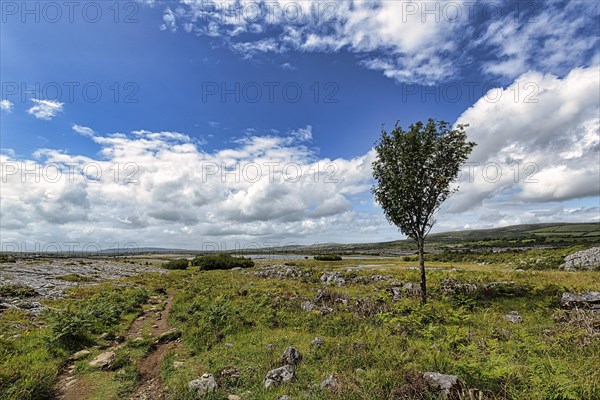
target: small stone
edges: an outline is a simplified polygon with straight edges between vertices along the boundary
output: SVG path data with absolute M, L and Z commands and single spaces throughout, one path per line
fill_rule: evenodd
M 299 364 L 302 360 L 302 355 L 299 351 L 294 348 L 290 346 L 288 346 L 284 352 L 281 359 L 282 364 L 294 365 L 295 366 Z
M 332 391 L 336 391 L 338 387 L 338 384 L 336 379 L 333 374 L 330 374 L 327 379 L 322 382 L 320 386 L 321 390 L 327 389 Z
M 115 354 L 114 351 L 108 351 L 99 355 L 93 360 L 89 362 L 89 366 L 92 367 L 103 369 L 108 369 L 115 358 Z
M 512 323 L 522 323 L 522 318 L 517 311 L 511 311 L 506 315 L 505 314 L 504 319 Z
M 188 382 L 188 390 L 195 392 L 200 395 L 210 392 L 214 392 L 217 387 L 217 385 L 213 375 L 211 374 L 204 374 L 198 379 Z
M 181 331 L 175 328 L 173 328 L 157 336 L 156 341 L 158 343 L 167 343 L 175 340 L 181 337 Z
M 222 370 L 220 373 L 221 376 L 227 378 L 239 379 L 241 376 L 241 374 L 238 369 L 234 366 L 230 367 L 228 367 Z
M 324 340 L 322 338 L 318 337 L 316 337 L 311 343 L 312 346 L 317 347 L 318 347 L 324 343 Z
M 226 346 L 224 347 L 231 348 L 233 347 L 233 344 L 228 342 L 224 344 Z
M 65 388 L 69 388 L 74 385 L 77 381 L 78 380 L 74 379 L 69 381 L 64 385 Z
M 91 353 L 91 351 L 87 350 L 83 349 L 85 350 L 81 350 L 73 354 L 71 357 L 72 360 L 80 360 L 90 355 Z
M 185 364 L 184 362 L 180 361 L 174 361 L 173 364 L 173 368 L 177 369 L 184 366 Z
M 230 394 L 229 396 L 228 394 L 227 400 L 242 400 L 242 398 L 241 397 L 236 395 Z
M 459 394 L 463 386 L 462 382 L 460 380 L 457 376 L 438 373 L 436 372 L 424 372 L 423 377 L 429 386 L 429 387 L 435 390 L 439 391 L 446 397 L 450 397 Z
M 292 380 L 295 376 L 295 367 L 292 365 L 285 365 L 285 366 L 269 371 L 266 376 L 264 381 L 264 385 L 267 389 L 273 386 L 277 386 L 288 382 Z

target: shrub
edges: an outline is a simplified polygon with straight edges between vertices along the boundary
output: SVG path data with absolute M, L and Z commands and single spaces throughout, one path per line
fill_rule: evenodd
M 80 274 L 72 273 L 74 274 L 70 274 L 59 276 L 57 278 L 65 281 L 72 282 L 92 282 L 94 279 L 90 277 L 86 276 L 78 275 Z
M 192 261 L 192 265 L 198 266 L 203 270 L 230 269 L 238 267 L 243 268 L 250 268 L 254 266 L 254 262 L 251 259 L 242 257 L 234 257 L 228 254 L 223 253 L 221 254 L 208 255 L 197 257 Z
M 30 297 L 36 295 L 35 289 L 29 286 L 20 284 L 8 284 L 10 285 L 0 286 L 0 296 L 7 297 L 20 297 L 18 298 Z
M 341 261 L 342 259 L 343 258 L 339 255 L 331 254 L 326 254 L 322 255 L 318 255 L 314 256 L 314 259 L 320 261 Z
M 176 259 L 178 260 L 173 260 L 166 263 L 163 263 L 162 267 L 166 269 L 173 270 L 184 270 L 188 268 L 189 263 L 187 259 Z

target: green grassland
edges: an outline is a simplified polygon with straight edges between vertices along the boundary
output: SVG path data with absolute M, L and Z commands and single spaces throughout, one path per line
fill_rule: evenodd
M 123 399 L 132 394 L 139 382 L 138 362 L 152 350 L 151 337 L 137 343 L 123 337 L 131 324 L 150 305 L 150 298 L 167 292 L 175 295 L 168 323 L 182 332 L 181 343 L 162 361 L 161 376 L 168 399 L 191 399 L 195 396 L 187 390 L 187 382 L 209 372 L 216 377 L 219 388 L 203 398 L 217 400 L 234 393 L 244 399 L 277 399 L 286 393 L 293 399 L 437 399 L 436 394 L 427 390 L 420 376 L 425 370 L 458 375 L 468 387 L 480 389 L 488 399 L 600 399 L 600 315 L 588 312 L 570 314 L 560 308 L 559 300 L 563 291 L 581 292 L 600 289 L 600 273 L 589 271 L 568 272 L 556 270 L 555 263 L 577 247 L 504 253 L 478 253 L 471 259 L 434 261 L 433 254 L 428 255 L 430 302 L 423 307 L 416 296 L 408 294 L 394 300 L 391 292 L 392 282 L 419 282 L 415 262 L 402 258 L 370 258 L 335 261 L 300 260 L 289 264 L 301 272 L 297 278 L 269 279 L 254 275 L 262 266 L 276 261 L 262 261 L 254 268 L 235 271 L 227 270 L 202 271 L 197 267 L 168 271 L 166 275 L 151 273 L 119 281 L 75 288 L 66 299 L 45 302 L 52 310 L 38 316 L 10 309 L 0 314 L 0 399 L 46 399 L 53 393 L 61 367 L 68 365 L 68 357 L 79 349 L 90 349 L 91 355 L 74 363 L 77 378 L 90 383 L 89 399 Z M 268 371 L 279 366 L 279 359 L 286 346 L 294 346 L 304 355 L 293 382 L 277 388 L 266 390 L 262 383 Z M 87 366 L 88 361 L 116 340 L 125 340 L 113 369 L 104 372 Z M 439 286 L 448 276 L 462 283 L 484 284 L 500 281 L 512 282 L 502 289 L 444 293 Z M 344 286 L 325 286 L 319 279 L 323 272 L 338 271 L 347 279 Z M 317 291 L 322 290 L 320 305 L 332 308 L 328 314 L 301 309 L 302 301 L 316 302 Z M 391 274 L 391 280 L 368 283 L 353 283 L 353 277 Z M 320 383 L 332 373 L 340 383 L 336 392 L 320 389 Z M 503 316 L 514 309 L 524 318 L 520 325 L 506 321 Z M 220 373 L 235 366 L 240 377 L 227 376 Z M 535 268 L 540 258 L 554 260 L 543 268 Z M 310 345 L 316 336 L 324 340 L 320 346 Z M 175 369 L 173 361 L 184 363 Z

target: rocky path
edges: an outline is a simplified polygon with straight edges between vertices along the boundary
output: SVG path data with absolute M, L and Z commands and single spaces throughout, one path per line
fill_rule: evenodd
M 168 326 L 168 316 L 173 302 L 174 294 L 170 293 L 167 297 L 163 309 L 155 305 L 134 321 L 126 335 L 128 340 L 134 340 L 142 336 L 143 330 L 151 324 L 151 334 L 155 341 L 155 347 L 148 355 L 137 362 L 141 377 L 138 387 L 130 399 L 135 400 L 165 400 L 165 395 L 160 375 L 160 368 L 165 355 L 171 350 L 175 349 L 178 343 L 172 340 L 174 331 Z M 93 383 L 83 378 L 78 378 L 73 375 L 75 367 L 74 361 L 65 368 L 59 378 L 58 390 L 55 400 L 83 400 L 93 394 Z M 112 347 L 90 362 L 96 362 L 101 364 L 105 362 L 109 364 L 114 356 L 114 352 L 124 344 L 119 344 Z M 86 354 L 84 349 L 81 353 Z

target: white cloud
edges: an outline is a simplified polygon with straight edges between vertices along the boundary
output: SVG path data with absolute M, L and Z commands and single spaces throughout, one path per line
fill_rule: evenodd
M 28 108 L 28 113 L 39 119 L 46 120 L 50 120 L 54 118 L 58 113 L 63 111 L 63 103 L 55 101 L 50 100 L 36 99 L 31 100 L 36 104 L 29 109 Z
M 197 34 L 224 38 L 231 48 L 249 58 L 261 53 L 280 53 L 288 51 L 315 52 L 334 52 L 345 50 L 362 55 L 378 53 L 372 60 L 361 63 L 366 67 L 381 70 L 388 76 L 400 81 L 422 82 L 429 84 L 454 75 L 457 69 L 456 62 L 447 56 L 460 50 L 457 32 L 462 32 L 467 19 L 460 18 L 453 20 L 446 15 L 441 19 L 441 7 L 438 16 L 428 14 L 425 4 L 411 1 L 360 1 L 334 2 L 304 1 L 300 2 L 284 1 L 256 1 L 238 0 L 209 3 L 202 0 L 181 0 L 177 13 L 177 18 L 186 21 L 189 30 Z M 175 25 L 175 17 L 171 8 L 166 8 L 163 18 L 166 23 Z
M 8 100 L 5 99 L 0 101 L 0 110 L 5 111 L 8 113 L 11 113 L 13 109 L 13 103 Z
M 340 2 L 303 1 L 229 0 L 221 2 L 207 2 L 203 0 L 180 0 L 175 12 L 170 8 L 165 9 L 163 29 L 175 30 L 178 22 L 182 24 L 187 32 L 221 38 L 233 50 L 250 59 L 263 53 L 304 52 L 350 52 L 358 55 L 360 65 L 375 70 L 396 81 L 431 85 L 460 75 L 464 67 L 477 67 L 490 74 L 512 80 L 529 69 L 561 75 L 576 67 L 597 64 L 599 39 L 597 32 L 598 7 L 596 2 L 577 1 L 569 2 L 549 1 L 545 3 L 530 2 L 524 5 L 518 2 L 492 3 L 484 1 L 467 2 L 423 1 L 352 0 Z
M 476 208 L 486 201 L 506 201 L 520 203 L 540 203 L 582 198 L 590 196 L 600 196 L 600 106 L 597 95 L 600 91 L 600 67 L 575 69 L 562 79 L 553 75 L 529 72 L 519 77 L 511 86 L 492 91 L 480 99 L 460 116 L 457 123 L 470 123 L 468 130 L 470 139 L 478 143 L 469 160 L 480 165 L 469 174 L 464 174 L 460 192 L 449 201 L 448 208 L 456 213 Z M 499 165 L 502 175 L 496 180 L 496 171 Z M 468 182 L 467 175 L 473 178 L 474 182 Z
M 92 138 L 95 136 L 95 133 L 91 128 L 74 124 L 73 123 L 72 128 L 73 130 L 80 135 Z
M 37 163 L 41 175 L 38 183 L 32 175 L 23 184 L 20 172 L 8 173 L 3 168 L 2 215 L 2 240 L 45 241 L 65 242 L 74 235 L 79 240 L 107 243 L 133 238 L 141 245 L 200 248 L 205 241 L 234 243 L 288 241 L 304 241 L 339 231 L 352 232 L 349 236 L 375 230 L 378 223 L 353 210 L 351 196 L 369 189 L 371 153 L 351 159 L 329 159 L 320 157 L 301 142 L 310 139 L 312 127 L 308 126 L 282 136 L 249 136 L 239 140 L 233 147 L 207 153 L 188 136 L 177 132 L 153 132 L 141 130 L 126 135 L 119 133 L 99 137 L 91 128 L 74 125 L 72 129 L 91 139 L 100 146 L 99 157 L 90 157 L 41 148 L 34 155 L 38 161 L 26 160 L 31 170 Z M 0 155 L 6 165 L 23 166 L 12 155 Z M 61 180 L 54 180 L 56 166 L 65 166 Z
M 163 15 L 163 24 L 160 25 L 160 30 L 171 30 L 169 31 L 174 32 L 177 30 L 176 17 L 174 12 L 168 7 L 167 7 Z
M 531 69 L 562 75 L 574 67 L 594 65 L 599 63 L 593 59 L 597 56 L 597 48 L 600 38 L 597 34 L 598 14 L 598 3 L 583 1 L 565 2 L 549 1 L 541 8 L 542 3 L 531 3 L 524 6 L 520 13 L 514 12 L 490 23 L 485 32 L 477 41 L 480 45 L 493 47 L 493 59 L 483 64 L 483 69 L 488 73 L 513 79 L 517 76 Z M 529 10 L 533 8 L 539 9 L 540 13 L 532 14 Z

